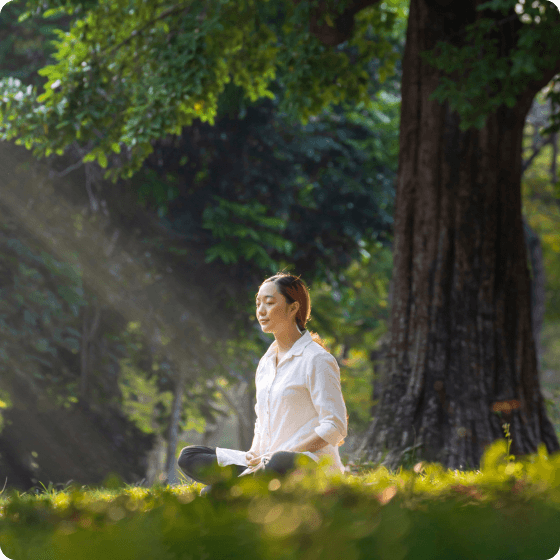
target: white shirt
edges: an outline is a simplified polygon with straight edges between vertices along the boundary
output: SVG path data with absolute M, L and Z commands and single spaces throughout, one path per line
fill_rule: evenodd
M 329 444 L 316 452 L 303 452 L 317 462 L 325 454 L 333 459 L 333 468 L 345 472 L 340 458 L 337 443 L 347 436 L 347 412 L 341 389 L 340 372 L 336 359 L 311 338 L 306 330 L 276 365 L 277 341 L 273 342 L 260 361 L 256 373 L 256 419 L 253 443 L 251 448 L 261 459 L 268 458 L 276 451 L 290 451 L 311 435 L 318 435 Z M 234 464 L 247 466 L 246 452 L 216 447 L 216 452 L 219 466 Z M 249 474 L 264 466 L 262 462 L 245 470 L 240 476 Z

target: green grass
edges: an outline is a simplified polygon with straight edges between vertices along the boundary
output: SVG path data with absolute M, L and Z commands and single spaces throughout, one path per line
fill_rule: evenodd
M 479 471 L 448 470 L 438 463 L 415 462 L 414 452 L 396 471 L 359 462 L 351 473 L 327 475 L 321 468 L 303 462 L 286 477 L 263 472 L 260 476 L 236 478 L 233 469 L 213 469 L 217 479 L 207 496 L 198 496 L 204 485 L 195 482 L 172 486 L 159 483 L 149 488 L 117 483 L 116 479 L 108 479 L 108 487 L 78 489 L 75 484 L 41 486 L 43 491 L 25 493 L 13 492 L 0 501 L 0 548 L 12 560 L 97 560 L 104 557 L 135 560 L 140 557 L 162 560 L 232 558 L 255 558 L 266 560 L 359 560 L 369 558 L 393 560 L 463 560 L 541 560 L 552 557 L 559 549 L 560 497 L 560 453 L 549 457 L 543 444 L 534 456 L 519 462 L 510 453 L 511 441 L 508 424 L 503 425 L 506 440 L 498 440 L 484 452 Z
M 358 459 L 350 462 L 351 470 L 350 475 L 359 479 L 369 480 L 371 476 L 378 472 L 378 468 L 383 468 L 392 477 L 396 478 L 404 471 L 412 470 L 418 473 L 422 471 L 423 462 L 418 463 L 416 456 L 416 439 L 411 452 L 407 453 L 401 460 L 398 469 L 388 469 L 380 467 L 387 453 L 386 449 L 380 461 L 376 463 L 370 461 Z M 109 482 L 108 486 L 101 488 L 91 488 L 86 485 L 82 485 L 80 490 L 88 492 L 92 499 L 102 499 L 106 497 L 119 495 L 123 491 L 130 491 L 140 487 L 143 482 L 132 484 L 121 483 L 117 478 L 115 482 Z M 42 482 L 38 482 L 43 490 L 43 494 L 54 498 L 60 493 L 67 493 L 77 487 L 70 482 L 54 484 L 50 481 L 47 488 Z M 506 438 L 507 446 L 506 459 L 510 464 L 515 460 L 515 456 L 509 454 L 512 441 L 509 430 L 510 424 L 505 422 L 502 426 Z M 196 482 L 189 483 L 188 478 L 179 470 L 178 475 L 184 482 L 180 485 L 172 487 L 191 487 L 199 490 L 205 486 Z M 15 491 L 14 495 L 20 498 L 27 495 L 34 496 L 42 495 L 38 486 L 26 492 Z M 169 489 L 173 486 L 157 483 L 152 486 L 151 490 Z M 454 470 L 455 475 L 461 481 L 461 474 L 467 475 L 473 471 L 464 471 Z M 5 484 L 0 494 L 0 505 L 7 500 L 1 497 L 5 489 Z M 481 473 L 478 469 L 475 473 Z M 55 487 L 61 487 L 57 491 Z

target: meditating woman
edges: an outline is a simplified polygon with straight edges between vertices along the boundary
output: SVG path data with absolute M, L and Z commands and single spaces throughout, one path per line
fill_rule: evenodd
M 263 281 L 256 297 L 256 314 L 263 332 L 274 334 L 275 340 L 259 362 L 256 373 L 256 419 L 253 442 L 248 452 L 236 450 L 203 446 L 189 446 L 182 449 L 178 462 L 182 471 L 195 481 L 209 485 L 213 483 L 203 472 L 212 465 L 223 467 L 234 465 L 239 477 L 259 471 L 270 471 L 280 474 L 285 474 L 296 467 L 296 457 L 304 454 L 317 463 L 324 454 L 332 458 L 332 468 L 345 472 L 338 449 L 346 437 L 348 416 L 341 389 L 339 368 L 336 360 L 326 349 L 323 342 L 316 333 L 312 334 L 304 328 L 310 316 L 311 303 L 308 290 L 300 278 L 289 274 L 280 273 Z M 201 493 L 206 493 L 211 487 L 207 486 Z

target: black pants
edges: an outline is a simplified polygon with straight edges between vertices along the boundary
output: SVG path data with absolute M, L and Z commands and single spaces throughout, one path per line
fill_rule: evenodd
M 208 485 L 214 483 L 215 481 L 210 472 L 211 468 L 222 470 L 233 468 L 236 476 L 239 476 L 247 467 L 240 465 L 232 465 L 221 467 L 218 465 L 217 456 L 215 448 L 204 446 L 193 445 L 183 448 L 177 462 L 182 471 L 188 476 L 197 482 Z M 302 455 L 311 461 L 315 462 L 307 456 L 300 453 L 284 451 L 279 451 L 272 454 L 269 461 L 265 465 L 264 472 L 273 472 L 283 475 L 296 467 L 295 460 L 298 455 Z

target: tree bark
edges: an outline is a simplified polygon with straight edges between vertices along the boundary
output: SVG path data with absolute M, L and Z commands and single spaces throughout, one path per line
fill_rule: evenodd
M 560 449 L 553 426 L 547 417 L 539 382 L 531 321 L 530 282 L 522 223 L 520 179 L 523 124 L 535 95 L 558 71 L 529 86 L 514 108 L 499 107 L 482 129 L 459 130 L 459 116 L 444 103 L 428 99 L 440 80 L 440 72 L 423 61 L 419 52 L 430 49 L 450 32 L 460 31 L 476 17 L 474 0 L 457 3 L 411 0 L 403 68 L 399 166 L 396 199 L 391 339 L 387 356 L 387 378 L 378 412 L 361 447 L 368 460 L 381 463 L 393 470 L 401 463 L 406 449 L 417 445 L 416 457 L 451 469 L 478 468 L 484 449 L 496 439 L 505 438 L 501 424 L 509 421 L 512 440 L 511 453 L 518 456 L 534 453 L 542 441 L 550 454 Z M 515 37 L 510 33 L 502 33 L 503 49 L 513 48 Z M 505 415 L 502 420 L 494 412 L 501 407 Z

